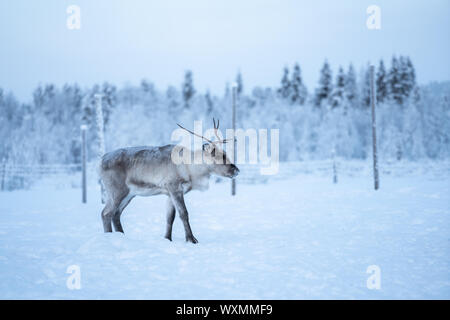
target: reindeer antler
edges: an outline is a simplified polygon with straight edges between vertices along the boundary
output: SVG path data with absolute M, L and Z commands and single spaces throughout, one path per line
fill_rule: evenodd
M 177 123 L 178 126 L 182 129 L 183 129 L 192 134 L 203 139 L 204 139 L 210 143 L 215 145 L 219 143 L 226 143 L 230 140 L 233 140 L 231 139 L 221 139 L 218 134 L 219 124 L 219 118 L 216 125 L 215 119 L 213 118 L 214 131 L 217 138 L 217 141 L 213 141 L 204 137 L 204 136 L 197 134 L 194 132 L 190 130 L 185 128 L 179 124 Z
M 224 144 L 231 140 L 233 139 L 221 139 L 218 134 L 218 132 L 220 120 L 218 118 L 217 125 L 216 124 L 214 117 L 213 119 L 214 131 L 217 138 L 219 140 L 214 143 L 222 143 Z
M 178 126 L 183 129 L 194 135 L 206 140 L 207 141 L 210 143 L 214 144 L 214 142 L 208 139 L 201 135 L 199 135 L 194 132 L 190 130 L 185 128 L 179 124 L 177 123 Z

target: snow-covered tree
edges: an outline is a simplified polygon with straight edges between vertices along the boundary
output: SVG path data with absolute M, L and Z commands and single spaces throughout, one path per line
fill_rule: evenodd
M 303 81 L 301 75 L 301 70 L 299 64 L 295 64 L 294 66 L 291 83 L 291 101 L 293 104 L 304 105 L 306 101 L 307 97 L 307 91 L 306 87 L 303 83 Z
M 195 91 L 193 83 L 193 78 L 192 71 L 189 70 L 185 72 L 185 74 L 184 81 L 182 87 L 182 92 L 184 104 L 185 108 L 189 108 L 196 91 Z
M 376 75 L 376 92 L 377 102 L 379 103 L 383 103 L 387 97 L 388 93 L 387 80 L 387 76 L 385 67 L 384 62 L 383 60 L 380 60 L 378 68 Z
M 142 79 L 140 84 L 141 88 L 144 92 L 150 92 L 155 89 L 154 88 L 153 84 L 148 81 L 149 80 L 143 79 Z
M 327 61 L 325 61 L 322 68 L 320 72 L 319 87 L 316 89 L 315 94 L 314 102 L 317 107 L 320 107 L 324 101 L 328 103 L 332 92 L 333 87 L 332 84 L 332 73 L 329 65 Z
M 291 93 L 291 83 L 289 79 L 289 71 L 288 67 L 285 67 L 283 70 L 283 75 L 281 81 L 281 86 L 278 90 L 278 92 L 281 98 L 286 99 L 287 99 L 290 97 Z
M 401 82 L 400 69 L 399 60 L 394 55 L 391 62 L 391 67 L 389 71 L 387 80 L 388 86 L 388 97 L 396 103 L 398 104 L 402 104 L 404 100 L 403 86 Z
M 239 71 L 236 76 L 236 82 L 237 86 L 236 91 L 237 89 L 237 95 L 240 97 L 243 93 L 244 88 L 243 87 L 243 81 L 241 72 Z
M 399 60 L 399 75 L 401 87 L 401 92 L 403 96 L 403 100 L 405 100 L 409 97 L 413 90 L 416 84 L 415 81 L 415 71 L 411 61 L 408 57 L 401 56 Z
M 111 114 L 116 106 L 117 103 L 116 88 L 115 86 L 107 82 L 104 82 L 101 89 L 100 93 L 102 96 L 102 105 L 104 121 L 104 125 L 106 126 L 108 125 Z
M 211 115 L 213 111 L 214 107 L 214 103 L 211 97 L 210 91 L 208 89 L 205 95 L 205 100 L 207 108 L 206 111 L 207 115 Z
M 358 99 L 358 89 L 357 85 L 356 74 L 354 68 L 352 64 L 350 64 L 347 73 L 345 77 L 345 96 L 348 102 L 348 103 L 351 107 L 355 107 L 357 103 Z
M 408 78 L 408 91 L 411 92 L 416 86 L 416 73 L 415 68 L 410 58 L 408 56 L 406 64 L 407 62 Z
M 341 106 L 344 102 L 345 96 L 345 76 L 344 71 L 342 67 L 339 67 L 338 73 L 336 77 L 336 82 L 333 88 L 333 90 L 331 96 L 331 104 L 333 108 Z
M 180 105 L 181 100 L 180 95 L 176 88 L 173 86 L 169 86 L 166 91 L 166 101 L 169 113 L 169 114 L 173 115 L 177 113 Z
M 361 78 L 360 91 L 361 89 L 360 100 L 361 98 L 360 104 L 363 108 L 367 108 L 370 107 L 371 97 L 371 77 L 370 66 L 368 63 L 366 67 L 361 72 Z

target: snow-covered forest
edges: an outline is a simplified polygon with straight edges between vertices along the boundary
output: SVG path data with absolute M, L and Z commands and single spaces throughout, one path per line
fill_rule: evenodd
M 96 155 L 95 93 L 102 93 L 103 99 L 107 150 L 127 145 L 154 145 L 171 143 L 170 136 L 178 121 L 191 128 L 194 120 L 203 120 L 209 125 L 213 116 L 221 119 L 222 128 L 231 127 L 231 83 L 226 84 L 222 95 L 214 95 L 209 92 L 201 92 L 195 88 L 195 73 L 187 70 L 180 85 L 161 89 L 149 80 L 143 80 L 137 85 L 127 85 L 121 88 L 107 82 L 88 88 L 83 88 L 76 84 L 67 84 L 60 88 L 50 84 L 41 85 L 33 91 L 31 102 L 24 103 L 15 99 L 14 94 L 0 90 L 0 137 L 2 144 L 0 151 L 0 160 L 13 164 L 71 164 L 80 162 L 80 124 L 88 124 L 88 156 L 92 160 Z M 320 71 L 320 80 L 315 88 L 307 88 L 302 80 L 301 65 L 296 63 L 281 70 L 279 87 L 273 88 L 265 87 L 246 88 L 245 83 L 245 74 L 237 73 L 236 80 L 239 99 L 237 120 L 239 128 L 280 128 L 280 160 L 285 161 L 329 158 L 334 150 L 339 157 L 346 159 L 366 159 L 371 151 L 369 65 L 358 67 L 353 66 L 332 68 L 326 60 Z M 450 83 L 435 83 L 419 86 L 414 66 L 408 56 L 394 56 L 389 64 L 381 60 L 376 66 L 377 108 L 377 120 L 380 157 L 384 159 L 447 159 L 450 155 Z

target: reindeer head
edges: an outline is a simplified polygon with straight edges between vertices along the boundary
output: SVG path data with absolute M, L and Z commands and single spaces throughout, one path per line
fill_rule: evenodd
M 212 141 L 185 128 L 178 124 L 177 125 L 181 128 L 187 131 L 192 134 L 202 138 L 208 142 L 204 143 L 202 147 L 202 151 L 204 162 L 204 164 L 208 166 L 211 172 L 218 175 L 231 178 L 235 177 L 239 173 L 239 169 L 230 161 L 225 152 L 219 145 L 224 144 L 228 142 L 228 140 L 220 138 L 218 134 L 219 120 L 217 122 L 217 126 L 214 118 L 213 117 L 214 131 L 218 141 Z

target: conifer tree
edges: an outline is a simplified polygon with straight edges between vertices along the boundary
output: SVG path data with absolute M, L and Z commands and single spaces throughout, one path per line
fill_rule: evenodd
M 283 76 L 281 80 L 281 86 L 278 90 L 278 92 L 281 98 L 286 99 L 290 97 L 291 93 L 291 84 L 289 78 L 289 69 L 286 67 L 285 67 L 283 72 Z
M 291 103 L 300 105 L 304 105 L 306 101 L 307 95 L 307 90 L 304 84 L 303 83 L 301 76 L 301 70 L 299 65 L 295 64 L 292 76 L 291 85 Z
M 239 71 L 236 77 L 236 82 L 237 86 L 236 91 L 237 89 L 237 95 L 240 97 L 243 93 L 243 84 L 242 75 L 240 71 Z
M 192 71 L 188 70 L 185 74 L 184 82 L 182 86 L 182 94 L 185 108 L 189 108 L 193 97 L 195 94 L 195 88 L 194 90 Z
M 179 102 L 180 101 L 179 97 L 179 93 L 175 87 L 173 86 L 168 86 L 167 90 L 166 91 L 166 98 L 168 106 L 169 112 L 173 114 L 178 110 Z
M 400 79 L 402 87 L 402 91 L 404 98 L 405 99 L 406 99 L 412 94 L 414 89 L 416 85 L 415 72 L 414 67 L 409 57 L 400 57 Z
M 117 103 L 116 87 L 114 85 L 107 83 L 109 82 L 104 82 L 101 90 L 102 98 L 102 105 L 104 120 L 104 124 L 105 126 L 109 124 L 109 121 L 111 114 Z
M 205 99 L 207 108 L 206 113 L 209 115 L 213 112 L 214 104 L 210 94 L 210 92 L 208 89 L 205 95 Z
M 388 93 L 387 82 L 387 76 L 385 67 L 384 62 L 385 61 L 381 60 L 380 61 L 376 76 L 376 90 L 377 102 L 382 103 L 384 102 L 387 97 Z
M 344 71 L 342 67 L 339 67 L 338 73 L 336 77 L 336 81 L 332 94 L 331 99 L 331 103 L 332 107 L 337 107 L 343 104 L 345 93 L 345 76 Z
M 332 73 L 329 65 L 327 61 L 325 61 L 323 66 L 320 72 L 319 87 L 316 89 L 314 102 L 317 107 L 320 107 L 323 101 L 329 101 L 332 90 Z
M 356 76 L 354 68 L 352 64 L 350 64 L 345 79 L 345 96 L 350 106 L 355 107 L 358 99 L 358 89 L 356 81 Z
M 403 104 L 403 89 L 402 85 L 400 81 L 400 70 L 399 61 L 394 55 L 391 63 L 391 67 L 388 74 L 388 95 L 389 99 L 399 104 Z
M 364 107 L 370 107 L 371 97 L 371 81 L 370 77 L 371 77 L 370 67 L 371 66 L 367 65 L 362 74 L 361 93 L 361 106 Z

